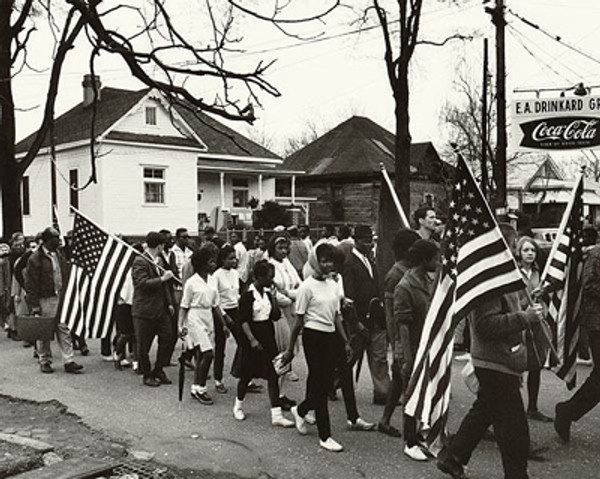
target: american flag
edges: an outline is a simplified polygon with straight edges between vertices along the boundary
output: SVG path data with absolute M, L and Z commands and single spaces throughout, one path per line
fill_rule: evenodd
M 71 249 L 71 259 L 72 263 L 68 282 L 60 313 L 60 321 L 66 324 L 77 335 L 90 338 L 101 338 L 107 336 L 112 326 L 111 321 L 113 307 L 133 258 L 134 250 L 121 241 L 105 232 L 75 210 L 75 216 Z
M 582 253 L 583 215 L 583 177 L 582 175 L 574 187 L 572 196 L 563 216 L 557 237 L 554 242 L 541 279 L 542 284 L 546 285 L 549 292 L 547 320 L 553 325 L 556 332 L 554 340 L 558 356 L 559 364 L 554 370 L 557 375 L 567 383 L 567 388 L 572 389 L 576 384 L 576 369 L 577 349 L 580 332 L 579 310 L 581 302 L 583 259 Z
M 446 429 L 450 397 L 450 381 L 454 330 L 457 323 L 468 315 L 474 308 L 499 295 L 525 288 L 521 274 L 494 218 L 489 207 L 464 160 L 459 156 L 448 219 L 441 246 L 442 268 L 427 316 L 406 395 L 407 400 L 405 410 L 407 414 L 417 419 L 431 449 L 439 449 L 442 444 Z

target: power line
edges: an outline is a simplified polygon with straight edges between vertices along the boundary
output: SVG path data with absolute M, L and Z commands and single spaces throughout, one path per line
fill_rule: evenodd
M 600 59 L 580 49 L 573 45 L 562 40 L 562 37 L 558 35 L 554 35 L 539 25 L 516 13 L 509 8 L 507 11 L 516 18 L 528 26 L 536 30 L 567 48 L 592 61 L 596 63 L 600 64 Z

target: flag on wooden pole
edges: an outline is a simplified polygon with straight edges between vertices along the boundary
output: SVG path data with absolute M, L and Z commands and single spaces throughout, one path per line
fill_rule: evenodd
M 544 288 L 549 291 L 547 319 L 554 328 L 556 332 L 554 340 L 559 362 L 558 366 L 552 370 L 566 382 L 568 388 L 572 389 L 576 384 L 576 364 L 580 331 L 580 324 L 579 311 L 581 302 L 583 262 L 582 247 L 583 225 L 583 196 L 584 188 L 582 174 L 573 189 L 571 198 L 563 215 L 557 236 L 554 242 L 540 281 Z
M 468 315 L 474 308 L 499 295 L 525 288 L 522 277 L 514 258 L 488 205 L 463 158 L 459 155 L 448 219 L 441 244 L 442 268 L 425 322 L 410 381 L 407 389 L 405 413 L 417 419 L 431 449 L 439 449 L 446 431 L 450 397 L 450 380 L 454 330 L 457 323 Z
M 66 324 L 78 336 L 90 338 L 104 338 L 112 327 L 111 318 L 114 305 L 132 261 L 135 250 L 121 240 L 107 233 L 75 209 L 73 209 L 75 217 L 71 247 L 71 265 L 69 278 L 59 317 L 61 322 Z

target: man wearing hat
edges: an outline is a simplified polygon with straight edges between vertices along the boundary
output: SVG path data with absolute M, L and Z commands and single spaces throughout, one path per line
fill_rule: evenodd
M 365 346 L 374 389 L 373 394 L 373 404 L 385 405 L 390 382 L 388 371 L 387 353 L 388 345 L 385 315 L 379 292 L 377 272 L 376 268 L 370 257 L 372 253 L 373 239 L 373 234 L 370 226 L 360 225 L 355 228 L 354 235 L 355 244 L 351 254 L 349 254 L 345 262 L 343 274 L 343 283 L 346 297 L 353 300 L 360 329 L 367 339 Z

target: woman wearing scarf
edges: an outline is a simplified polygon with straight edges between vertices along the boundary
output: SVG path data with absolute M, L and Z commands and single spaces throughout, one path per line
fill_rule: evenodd
M 273 265 L 275 272 L 273 283 L 276 289 L 276 300 L 282 315 L 282 320 L 274 323 L 276 344 L 279 352 L 283 352 L 287 350 L 290 342 L 290 325 L 294 320 L 294 305 L 298 289 L 301 283 L 301 279 L 293 266 L 287 257 L 289 244 L 289 240 L 285 233 L 274 234 L 269 243 L 266 255 L 269 262 Z M 282 406 L 285 411 L 297 403 L 285 396 L 285 386 L 288 379 L 292 381 L 297 381 L 298 377 L 291 372 L 280 377 L 280 390 Z
M 341 321 L 341 294 L 338 282 L 330 276 L 334 267 L 334 247 L 328 244 L 322 244 L 316 248 L 317 264 L 313 265 L 316 274 L 304 281 L 297 292 L 296 309 L 296 321 L 293 327 L 289 346 L 284 356 L 284 363 L 289 363 L 293 357 L 295 344 L 301 330 L 303 330 L 303 347 L 308 368 L 308 374 L 305 400 L 298 406 L 291 407 L 298 432 L 303 435 L 307 433 L 306 418 L 309 411 L 315 410 L 319 437 L 321 447 L 329 451 L 336 452 L 342 451 L 343 447 L 331 437 L 331 430 L 328 409 L 328 392 L 331 386 L 335 364 L 336 346 L 336 333 L 341 337 L 347 354 L 351 354 L 351 349 Z

